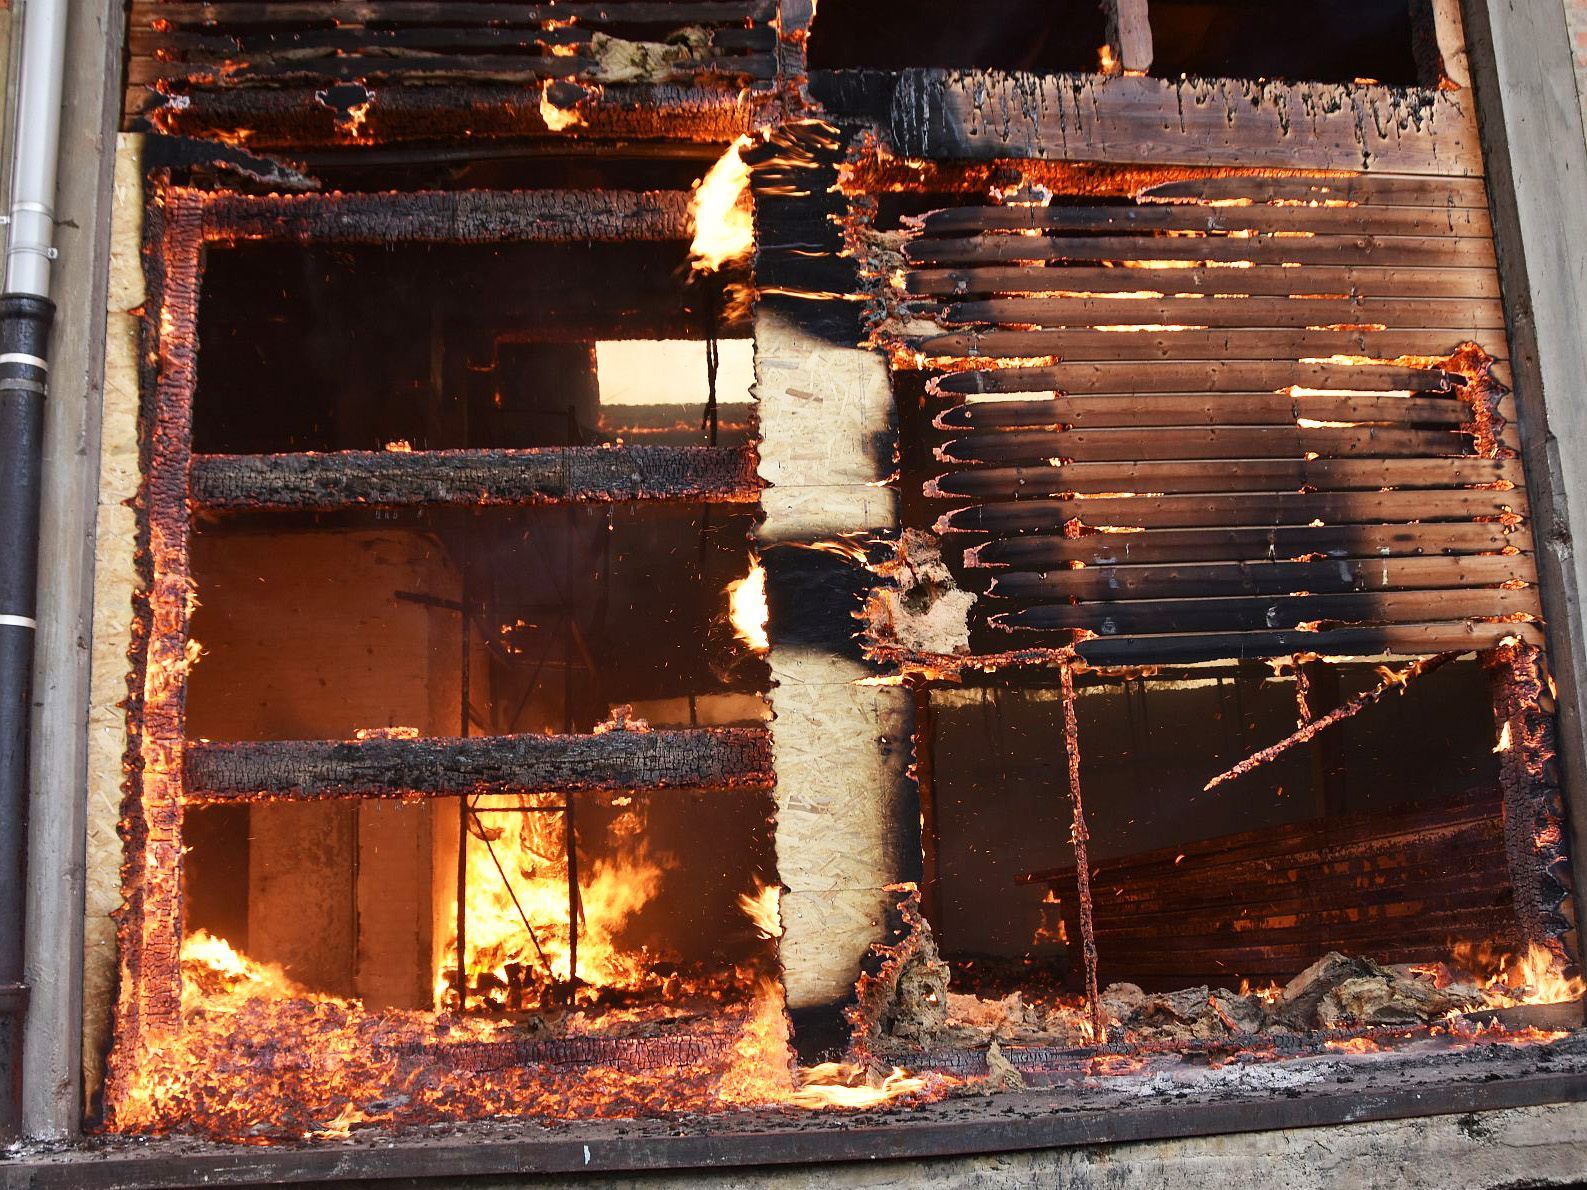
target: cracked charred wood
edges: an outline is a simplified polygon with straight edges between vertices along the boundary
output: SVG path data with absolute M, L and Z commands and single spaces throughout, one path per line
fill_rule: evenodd
M 190 480 L 194 505 L 214 509 L 333 509 L 351 506 L 476 506 L 639 500 L 702 500 L 743 503 L 757 500 L 760 489 L 753 449 L 729 447 L 620 446 L 412 452 L 357 452 L 260 455 L 201 455 L 194 458 Z
M 1272 353 L 1248 359 L 1234 349 L 1252 338 L 1232 331 L 1207 335 L 1067 334 L 1063 362 L 1037 367 L 1012 367 L 949 373 L 934 380 L 934 390 L 947 394 L 1019 393 L 1051 390 L 1117 394 L 1270 392 L 1289 385 L 1356 392 L 1374 391 L 1451 392 L 1464 378 L 1444 371 L 1387 364 L 1346 364 L 1301 359 L 1309 349 L 1304 336 L 1257 332 Z M 1103 348 L 1093 358 L 1079 353 L 1095 344 Z M 1296 347 L 1293 359 L 1278 353 Z M 1147 351 L 1131 352 L 1145 343 Z
M 1481 651 L 1497 647 L 1506 639 L 1518 637 L 1529 643 L 1542 643 L 1542 630 L 1534 623 L 1441 620 L 1427 623 L 1272 631 L 1103 636 L 1083 640 L 1073 648 L 1081 659 L 1096 666 L 1123 666 L 1274 658 L 1304 652 L 1323 657 L 1350 657 L 1383 654 L 1417 656 L 1446 651 Z
M 491 737 L 248 742 L 240 743 L 193 742 L 187 749 L 185 770 L 187 803 L 343 797 L 431 797 L 463 794 L 592 791 L 646 791 L 667 789 L 766 790 L 773 783 L 769 735 L 763 728 L 702 728 L 685 730 L 610 731 L 589 735 L 524 735 Z
M 1426 458 L 1470 453 L 1472 436 L 1451 430 L 1422 430 L 1375 426 L 1302 428 L 1292 424 L 1268 426 L 1229 426 L 1109 427 L 1066 430 L 1002 430 L 949 439 L 937 448 L 937 457 L 945 462 L 978 463 L 1037 463 L 1054 458 L 1078 462 L 1124 462 L 1145 457 L 1242 459 L 1268 457 L 1304 457 L 1308 455 Z
M 949 407 L 935 417 L 933 427 L 944 430 L 1077 427 L 1090 428 L 1191 426 L 1295 426 L 1300 419 L 1337 422 L 1386 423 L 1457 428 L 1473 420 L 1471 406 L 1456 399 L 1350 395 L 1322 395 L 1295 397 L 1276 392 L 1218 394 L 1084 395 L 1055 394 L 1044 399 L 977 402 Z
M 1029 357 L 1033 354 L 1062 358 L 1061 369 L 1080 363 L 1086 369 L 1106 363 L 1124 364 L 1114 371 L 1122 375 L 1129 366 L 1122 361 L 1151 361 L 1178 367 L 1201 361 L 1242 364 L 1265 363 L 1271 371 L 1304 369 L 1314 366 L 1305 362 L 1340 355 L 1390 359 L 1406 356 L 1454 353 L 1464 340 L 1457 334 L 1432 335 L 1401 330 L 1280 328 L 1189 329 L 1122 334 L 1083 328 L 1049 332 L 1011 330 L 967 331 L 922 335 L 914 345 L 925 356 Z M 1229 391 L 1247 391 L 1270 386 L 1246 380 L 1226 386 Z M 1490 335 L 1492 355 L 1503 358 L 1502 335 Z M 1306 382 L 1293 379 L 1278 379 L 1271 387 Z M 1159 391 L 1185 391 L 1178 385 Z M 1337 374 L 1350 365 L 1333 365 Z M 1011 383 L 1024 378 L 1013 376 L 1002 382 Z M 1133 391 L 1116 388 L 1102 391 Z
M 994 234 L 915 239 L 905 245 L 905 258 L 913 265 L 935 266 L 1026 261 L 1119 261 L 1164 260 L 1338 265 L 1495 267 L 1496 259 L 1491 238 L 1362 234 L 1321 234 L 1314 236 L 1192 236 L 1070 235 L 1040 236 Z
M 1196 203 L 1124 206 L 967 206 L 930 212 L 922 218 L 922 232 L 928 238 L 951 233 L 1042 230 L 1067 231 L 1197 231 L 1210 232 L 1299 230 L 1322 233 L 1488 237 L 1493 233 L 1486 209 L 1449 207 L 1439 203 L 1422 207 L 1400 206 L 1219 206 Z M 1155 250 L 1155 241 L 1142 241 L 1141 247 Z
M 1168 270 L 1129 269 L 1095 266 L 997 266 L 910 270 L 905 279 L 906 291 L 912 295 L 950 297 L 1000 293 L 1048 292 L 1056 288 L 1092 293 L 1129 292 L 1162 287 L 1178 294 L 1287 296 L 1296 290 L 1296 270 L 1278 265 L 1259 265 L 1238 269 L 1193 267 Z M 1489 299 L 1499 297 L 1498 277 L 1492 269 L 1461 267 L 1396 268 L 1346 265 L 1313 265 L 1306 269 L 1306 286 L 1314 292 L 1346 294 L 1362 297 L 1432 297 Z
M 1346 297 L 1310 299 L 1275 296 L 1259 297 L 1130 299 L 1101 297 L 1005 298 L 950 303 L 937 318 L 944 326 L 991 325 L 1006 327 L 1087 327 L 1125 322 L 1213 327 L 1304 327 L 1347 323 L 1380 324 L 1388 328 L 1445 329 L 1474 332 L 1500 330 L 1505 326 L 1503 306 L 1499 301 L 1458 298 L 1406 298 L 1384 299 Z

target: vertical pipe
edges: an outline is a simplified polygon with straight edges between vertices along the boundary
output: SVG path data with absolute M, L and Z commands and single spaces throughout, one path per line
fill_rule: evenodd
M 20 1131 L 22 1030 L 28 994 L 24 979 L 24 891 L 29 773 L 29 731 L 32 698 L 43 420 L 49 335 L 55 307 L 48 297 L 53 249 L 55 195 L 65 53 L 67 6 L 64 0 L 30 0 L 23 8 L 21 69 L 14 134 L 4 295 L 0 297 L 0 1075 L 5 1091 L 0 1107 L 0 1136 Z

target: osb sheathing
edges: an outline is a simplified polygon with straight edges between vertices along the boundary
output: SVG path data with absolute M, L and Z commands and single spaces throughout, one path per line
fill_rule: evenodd
M 781 956 L 790 1007 L 796 1009 L 831 1004 L 851 994 L 863 954 L 881 936 L 889 882 L 899 878 L 898 827 L 911 753 L 909 694 L 900 688 L 858 685 L 871 671 L 854 659 L 815 647 L 778 645 L 773 624 L 771 722 L 777 786 L 776 844 L 780 879 L 785 886 Z M 763 494 L 766 517 L 760 534 L 763 545 L 812 543 L 857 530 L 887 530 L 897 523 L 891 491 L 879 486 L 892 466 L 892 402 L 885 362 L 870 352 L 832 343 L 769 303 L 762 303 L 756 319 L 757 392 L 761 427 L 760 474 L 771 485 Z
M 127 735 L 123 701 L 126 695 L 134 595 L 140 584 L 134 555 L 135 517 L 130 503 L 138 490 L 139 310 L 145 296 L 140 254 L 143 208 L 141 177 L 142 136 L 122 133 L 117 139 L 112 212 L 93 623 L 88 753 L 84 983 L 83 1091 L 90 1101 L 102 1083 L 104 1056 L 109 1041 L 116 968 L 114 912 L 120 901 L 119 872 L 122 850 L 117 832 Z

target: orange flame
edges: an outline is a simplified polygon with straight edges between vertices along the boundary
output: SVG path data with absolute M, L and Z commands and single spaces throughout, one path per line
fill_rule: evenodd
M 754 143 L 753 138 L 746 134 L 737 139 L 696 186 L 690 201 L 690 213 L 694 228 L 690 251 L 692 269 L 701 272 L 715 272 L 731 261 L 748 255 L 754 247 L 753 216 L 747 200 L 751 168 L 742 160 L 741 151 Z
M 767 602 L 765 570 L 758 555 L 752 554 L 749 571 L 745 577 L 729 583 L 725 590 L 729 600 L 729 618 L 737 637 L 756 653 L 765 653 L 770 647 L 768 632 L 769 611 Z

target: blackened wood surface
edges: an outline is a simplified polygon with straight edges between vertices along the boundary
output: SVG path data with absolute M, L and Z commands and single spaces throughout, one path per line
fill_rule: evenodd
M 1451 939 L 1515 941 L 1516 933 L 1497 790 L 1479 790 L 1457 799 L 1275 827 L 1094 863 L 1091 871 L 1101 967 L 1109 980 L 1162 980 L 1227 986 L 1240 978 L 1286 980 L 1331 948 L 1395 963 L 1445 957 Z M 1024 880 L 1051 885 L 1072 917 L 1073 867 L 1029 874 Z
M 557 792 L 593 790 L 628 791 L 693 788 L 717 790 L 770 788 L 772 776 L 769 734 L 762 728 L 702 728 L 689 730 L 613 731 L 588 735 L 525 735 L 462 738 L 374 739 L 348 741 L 192 742 L 186 753 L 186 799 L 189 803 L 339 797 L 425 797 L 463 794 Z
M 217 509 L 281 508 L 326 510 L 354 506 L 470 506 L 638 500 L 706 500 L 724 502 L 754 502 L 760 493 L 753 449 L 745 447 L 592 446 L 502 450 L 460 450 L 413 452 L 356 452 L 195 456 L 189 476 L 195 505 Z
M 933 456 L 941 469 L 926 481 L 925 496 L 950 502 L 935 523 L 966 566 L 991 570 L 976 586 L 985 623 L 1018 635 L 1056 634 L 1098 663 L 1310 652 L 1416 651 L 1439 643 L 1501 640 L 1492 625 L 1539 615 L 1513 402 L 1493 375 L 1508 353 L 1482 182 L 1401 173 L 1382 176 L 1187 179 L 1149 187 L 1125 203 L 1044 195 L 1038 203 L 965 204 L 908 220 L 900 335 L 937 374 L 925 386 Z

